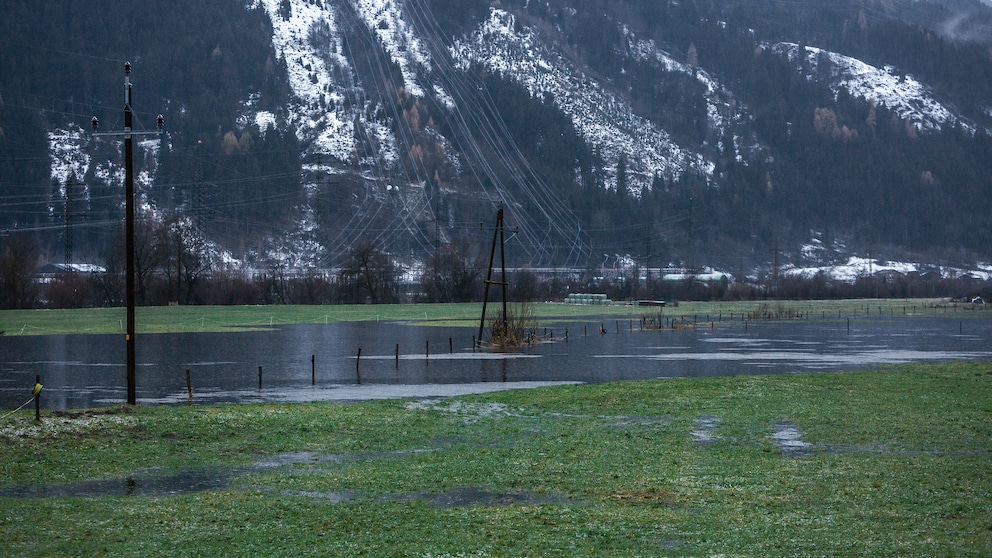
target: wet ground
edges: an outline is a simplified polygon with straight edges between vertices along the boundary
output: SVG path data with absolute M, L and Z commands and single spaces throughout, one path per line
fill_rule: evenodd
M 334 454 L 307 452 L 291 452 L 262 456 L 249 466 L 241 468 L 212 468 L 177 471 L 158 469 L 140 470 L 121 478 L 89 480 L 73 483 L 8 487 L 0 488 L 0 498 L 133 497 L 152 497 L 188 494 L 214 490 L 268 491 L 266 478 L 271 475 L 287 475 L 332 473 L 346 463 L 404 459 L 427 453 L 443 453 L 449 448 L 435 447 L 402 451 Z M 463 486 L 444 491 L 380 496 L 380 501 L 423 501 L 441 508 L 485 506 L 537 505 L 572 501 L 565 495 L 522 491 L 494 492 L 481 486 Z M 802 459 L 816 454 L 851 453 L 904 455 L 913 453 L 876 446 L 817 446 L 804 440 L 800 425 L 792 422 L 780 421 L 769 425 L 763 435 L 755 438 L 757 444 L 763 438 L 771 442 L 783 459 Z M 497 404 L 477 404 L 463 405 L 459 402 L 430 399 L 409 402 L 406 407 L 411 410 L 449 412 L 463 417 L 467 423 L 513 416 L 522 411 Z M 686 434 L 699 451 L 709 451 L 711 446 L 726 440 L 720 433 L 725 420 L 715 415 L 699 415 L 692 420 L 693 426 Z M 619 416 L 614 422 L 607 421 L 603 428 L 669 428 L 677 416 Z M 316 498 L 339 503 L 368 497 L 357 491 L 315 491 L 281 490 L 280 495 Z M 102 418 L 109 421 L 120 415 L 85 413 L 65 413 L 62 427 L 72 429 L 76 422 Z M 0 429 L 0 436 L 10 436 L 10 432 Z M 988 456 L 987 451 L 967 454 Z M 38 435 L 26 431 L 25 436 Z

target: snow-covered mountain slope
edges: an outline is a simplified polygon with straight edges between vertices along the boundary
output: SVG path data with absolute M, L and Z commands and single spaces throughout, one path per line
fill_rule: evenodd
M 765 147 L 746 129 L 751 119 L 746 107 L 738 100 L 733 92 L 721 84 L 718 79 L 708 73 L 705 69 L 678 61 L 675 57 L 661 49 L 654 40 L 638 38 L 629 28 L 624 28 L 627 53 L 632 59 L 652 62 L 668 72 L 686 74 L 704 86 L 709 129 L 717 139 L 716 147 L 720 152 L 729 147 L 738 162 L 745 163 L 758 157 L 765 151 Z M 730 146 L 725 146 L 722 142 L 730 142 Z
M 327 154 L 344 163 L 351 162 L 355 151 L 355 121 L 359 121 L 376 136 L 381 147 L 378 164 L 394 165 L 399 157 L 397 140 L 385 121 L 368 118 L 369 96 L 355 74 L 339 27 L 342 9 L 354 10 L 401 71 L 406 92 L 416 97 L 436 96 L 441 105 L 454 109 L 455 99 L 431 75 L 432 54 L 426 43 L 405 20 L 403 6 L 392 0 L 346 0 L 340 5 L 328 2 L 315 4 L 300 0 L 259 0 L 273 22 L 273 44 L 280 59 L 284 60 L 296 99 L 290 111 L 299 135 L 312 152 Z M 615 167 L 622 154 L 627 157 L 631 192 L 637 193 L 657 175 L 673 180 L 685 172 L 712 174 L 714 165 L 703 156 L 677 145 L 666 131 L 637 115 L 622 99 L 576 68 L 534 29 L 524 27 L 515 32 L 515 17 L 507 11 L 493 9 L 489 18 L 471 36 L 455 42 L 449 49 L 459 71 L 468 71 L 470 64 L 479 63 L 492 71 L 523 84 L 534 96 L 553 95 L 556 106 L 573 119 L 577 128 L 589 143 L 600 149 L 606 161 L 611 185 L 615 185 Z M 654 59 L 676 71 L 689 72 L 689 68 L 668 58 L 650 42 L 631 38 L 637 56 Z M 714 126 L 719 126 L 728 109 L 712 102 L 710 113 Z M 719 87 L 702 71 L 699 76 L 713 91 Z
M 259 0 L 271 19 L 273 30 L 272 42 L 279 59 L 284 62 L 294 98 L 288 112 L 293 116 L 292 123 L 308 151 L 329 155 L 342 163 L 349 162 L 355 154 L 355 122 L 361 122 L 366 130 L 377 138 L 379 146 L 376 163 L 391 166 L 398 160 L 395 136 L 384 123 L 366 117 L 367 100 L 355 75 L 338 26 L 341 16 L 333 3 L 313 3 L 302 1 Z M 360 2 L 369 17 L 384 13 L 384 8 L 391 3 L 380 3 L 381 10 L 373 10 L 370 2 Z M 402 67 L 410 69 L 405 58 Z M 383 21 L 395 21 L 394 17 Z
M 763 20 L 740 22 L 751 15 L 719 6 L 643 0 L 601 4 L 604 14 L 585 14 L 568 1 L 398 0 L 249 0 L 244 7 L 262 22 L 259 42 L 264 79 L 231 81 L 219 97 L 232 107 L 206 129 L 196 129 L 198 116 L 178 114 L 187 143 L 202 136 L 210 167 L 236 176 L 247 153 L 253 162 L 286 145 L 265 137 L 274 130 L 293 142 L 277 174 L 258 164 L 250 177 L 211 176 L 220 184 L 263 183 L 273 175 L 292 176 L 271 198 L 261 185 L 249 195 L 282 203 L 281 213 L 249 242 L 228 238 L 254 262 L 276 262 L 283 267 L 336 266 L 354 246 L 368 241 L 408 260 L 422 260 L 442 246 L 464 238 L 479 243 L 479 221 L 490 221 L 497 205 L 504 203 L 513 217 L 512 244 L 521 264 L 583 266 L 598 253 L 636 253 L 685 265 L 707 258 L 738 258 L 741 251 L 765 258 L 764 242 L 804 244 L 804 232 L 814 228 L 838 234 L 877 234 L 887 243 L 935 253 L 932 237 L 953 246 L 992 236 L 981 209 L 992 205 L 981 172 L 967 171 L 984 158 L 982 141 L 992 121 L 992 101 L 980 86 L 971 96 L 961 68 L 935 86 L 920 53 L 897 58 L 906 71 L 782 39 L 802 39 L 777 29 L 762 34 Z M 264 203 L 232 195 L 215 208 L 191 207 L 204 181 L 189 145 L 173 145 L 167 136 L 161 156 L 169 178 L 155 181 L 154 155 L 139 173 L 139 190 L 148 209 L 205 215 L 222 222 L 213 232 L 252 231 L 260 211 L 230 208 Z M 90 174 L 107 183 L 120 179 L 120 165 L 94 156 L 84 134 L 65 122 L 50 127 L 52 201 L 72 175 Z M 892 50 L 868 45 L 872 27 L 858 23 L 860 42 L 829 39 L 833 48 L 848 48 L 884 61 Z M 473 15 L 453 22 L 439 13 L 455 3 Z M 794 262 L 797 267 L 844 264 L 853 252 L 833 254 L 831 262 Z M 565 140 L 542 152 L 545 123 Z M 223 148 L 230 139 L 266 147 L 253 152 Z M 178 97 L 165 104 L 183 109 L 198 104 Z M 621 180 L 630 196 L 612 196 Z M 930 222 L 931 208 L 939 208 L 944 217 Z M 981 70 L 983 52 L 968 61 Z M 830 135 L 817 128 L 831 117 Z
M 936 99 L 931 89 L 910 75 L 901 74 L 893 67 L 878 68 L 851 57 L 813 47 L 806 46 L 803 53 L 799 52 L 800 46 L 794 43 L 778 43 L 770 46 L 771 51 L 787 57 L 796 64 L 797 70 L 805 73 L 806 78 L 828 84 L 835 93 L 842 89 L 854 97 L 877 103 L 890 109 L 902 119 L 910 122 L 920 131 L 934 131 L 960 124 L 967 129 L 975 130 L 973 126 L 965 122 L 948 107 Z
M 552 96 L 557 107 L 573 119 L 576 127 L 587 141 L 601 149 L 609 171 L 611 186 L 616 187 L 616 166 L 621 157 L 626 157 L 630 182 L 628 186 L 634 195 L 649 186 L 656 175 L 673 180 L 685 172 L 695 172 L 711 176 L 714 165 L 702 155 L 683 148 L 673 141 L 668 133 L 635 113 L 621 98 L 605 89 L 597 80 L 574 67 L 563 54 L 554 48 L 553 42 L 543 37 L 536 29 L 518 24 L 514 14 L 494 8 L 489 17 L 471 37 L 456 42 L 451 49 L 452 55 L 466 72 L 472 63 L 479 63 L 491 71 L 521 83 L 536 97 Z M 644 57 L 661 57 L 651 43 L 638 43 L 637 55 Z M 670 60 L 662 58 L 663 62 L 671 64 Z

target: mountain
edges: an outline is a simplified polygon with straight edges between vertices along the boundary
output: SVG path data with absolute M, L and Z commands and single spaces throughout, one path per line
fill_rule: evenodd
M 137 129 L 151 129 L 159 112 L 166 122 L 164 135 L 140 135 L 137 184 L 142 221 L 178 225 L 205 245 L 210 258 L 240 268 L 325 269 L 341 265 L 357 247 L 372 245 L 413 269 L 445 245 L 488 256 L 497 206 L 507 209 L 507 261 L 513 266 L 595 268 L 623 258 L 642 266 L 712 266 L 740 275 L 848 264 L 852 257 L 986 268 L 992 257 L 992 8 L 979 0 L 812 0 L 795 4 L 768 0 L 227 0 L 209 3 L 151 1 L 140 6 L 107 0 L 96 7 L 63 0 L 37 4 L 13 3 L 0 8 L 0 229 L 35 233 L 49 259 L 58 260 L 69 250 L 77 260 L 109 259 L 121 216 L 122 146 L 118 137 L 88 134 L 90 118 L 97 115 L 101 131 L 122 130 L 122 63 L 131 61 Z

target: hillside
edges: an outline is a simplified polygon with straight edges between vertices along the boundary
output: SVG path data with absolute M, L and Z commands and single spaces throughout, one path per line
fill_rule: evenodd
M 237 268 L 321 269 L 340 266 L 357 247 L 372 245 L 412 268 L 445 246 L 487 255 L 497 204 L 507 208 L 507 255 L 512 265 L 593 268 L 622 255 L 642 266 L 710 266 L 756 276 L 771 268 L 840 265 L 855 257 L 970 266 L 992 261 L 992 136 L 992 8 L 978 0 L 776 2 L 612 0 L 265 0 L 198 3 L 153 1 L 136 7 L 108 0 L 98 9 L 66 1 L 0 7 L 0 227 L 36 236 L 47 259 L 59 261 L 68 249 L 76 261 L 112 260 L 122 206 L 120 141 L 86 134 L 92 115 L 110 132 L 122 127 L 122 62 L 132 62 L 138 127 L 151 129 L 159 112 L 166 118 L 166 134 L 140 142 L 138 183 L 143 230 L 171 231 L 176 243 L 199 244 L 202 258 Z

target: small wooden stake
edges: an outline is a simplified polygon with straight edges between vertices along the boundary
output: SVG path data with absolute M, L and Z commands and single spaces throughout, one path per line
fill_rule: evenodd
M 188 394 L 189 399 L 192 400 L 193 397 L 193 393 L 191 385 L 191 377 L 190 370 L 187 368 L 185 372 L 186 376 L 186 382 Z
M 316 355 L 312 354 L 311 359 L 311 373 L 312 371 L 311 377 L 312 381 L 310 385 L 315 386 L 315 356 Z
M 361 353 L 361 346 L 360 348 L 359 346 L 358 351 L 356 358 L 356 382 L 361 385 L 361 381 L 359 365 L 360 361 Z
M 36 375 L 36 384 L 34 400 L 35 398 L 35 421 L 39 422 L 41 421 L 40 410 L 40 396 L 41 390 L 36 387 L 41 385 L 40 379 L 40 375 Z
M 258 389 L 262 391 L 262 384 L 263 386 L 262 377 L 262 366 L 258 366 Z

